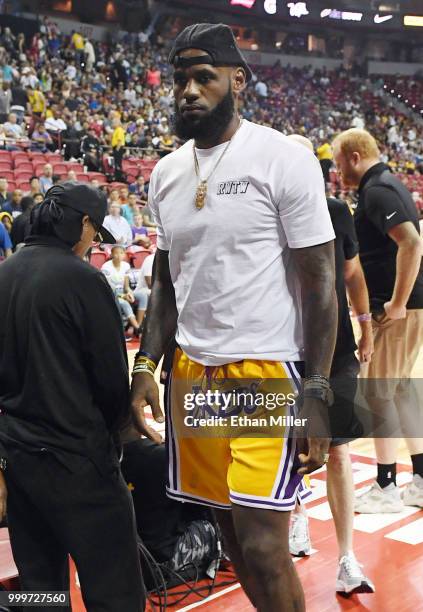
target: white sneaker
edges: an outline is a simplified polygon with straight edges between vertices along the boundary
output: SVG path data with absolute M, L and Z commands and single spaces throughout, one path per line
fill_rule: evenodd
M 302 557 L 307 556 L 311 554 L 311 545 L 309 531 L 308 520 L 307 516 L 301 513 L 293 513 L 292 516 L 289 529 L 289 549 L 291 554 L 295 556 Z
M 361 569 L 362 565 L 356 560 L 354 553 L 350 553 L 342 557 L 339 562 L 338 571 L 336 582 L 336 592 L 351 594 L 352 593 L 375 593 L 375 588 L 371 580 L 364 575 Z
M 415 474 L 411 483 L 406 486 L 403 493 L 403 501 L 404 505 L 411 506 L 418 506 L 423 508 L 423 479 L 419 474 Z
M 400 495 L 399 489 L 392 483 L 382 489 L 376 481 L 375 481 L 369 490 L 355 499 L 354 506 L 354 511 L 358 513 L 393 513 L 400 512 L 404 509 L 404 505 Z

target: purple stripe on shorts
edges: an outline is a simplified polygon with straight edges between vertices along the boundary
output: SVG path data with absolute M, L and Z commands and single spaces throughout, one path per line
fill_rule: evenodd
M 171 491 L 167 490 L 167 495 L 174 498 L 179 499 L 177 500 L 181 499 L 195 503 L 210 506 L 222 509 L 228 509 L 230 506 L 230 504 L 219 504 L 219 503 L 191 496 L 185 493 L 179 493 L 172 490 Z
M 231 493 L 229 498 L 237 501 L 244 502 L 247 504 L 251 504 L 252 502 L 257 504 L 261 504 L 272 507 L 282 507 L 291 506 L 295 504 L 295 499 L 289 502 L 280 502 L 267 500 L 263 500 L 255 498 L 245 498 L 232 493 Z
M 297 388 L 298 392 L 302 391 L 301 390 L 301 383 L 298 379 L 294 371 L 290 362 L 286 362 L 286 364 L 293 380 Z
M 166 412 L 168 428 L 168 432 L 166 432 L 166 441 L 169 437 L 169 442 L 172 446 L 172 450 L 173 462 L 170 466 L 170 458 L 168 453 L 169 463 L 169 468 L 168 475 L 169 485 L 173 488 L 177 488 L 177 462 L 176 445 L 171 418 L 171 400 L 170 402 L 171 395 L 172 375 L 172 371 L 169 376 L 169 382 L 167 390 L 166 399 Z M 171 483 L 169 478 L 171 471 L 172 473 L 173 483 Z

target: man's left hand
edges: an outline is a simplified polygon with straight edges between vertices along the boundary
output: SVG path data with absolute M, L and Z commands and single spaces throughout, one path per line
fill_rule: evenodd
M 393 320 L 397 320 L 406 318 L 407 311 L 405 306 L 398 306 L 394 304 L 392 300 L 384 303 L 384 309 L 386 314 L 389 319 Z
M 374 351 L 374 345 L 373 332 L 370 326 L 369 329 L 363 332 L 360 338 L 357 343 L 358 347 L 358 355 L 360 363 L 368 363 L 371 361 L 372 355 Z

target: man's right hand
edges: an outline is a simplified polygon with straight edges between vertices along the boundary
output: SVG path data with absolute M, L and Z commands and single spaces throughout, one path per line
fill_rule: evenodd
M 155 421 L 159 423 L 164 423 L 164 418 L 163 413 L 160 407 L 159 398 L 159 389 L 153 377 L 147 373 L 138 373 L 133 375 L 131 389 L 131 405 L 132 417 L 134 425 L 139 432 L 151 440 L 159 444 L 163 442 L 162 436 L 147 424 L 144 410 L 146 406 L 150 406 Z

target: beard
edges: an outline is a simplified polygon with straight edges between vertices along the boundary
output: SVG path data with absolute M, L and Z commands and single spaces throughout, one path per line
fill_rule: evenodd
M 213 139 L 219 139 L 225 131 L 233 117 L 235 110 L 235 105 L 233 95 L 230 87 L 227 93 L 221 101 L 210 111 L 201 117 L 197 118 L 185 118 L 175 103 L 175 109 L 172 118 L 172 125 L 174 133 L 183 140 L 187 140 L 194 139 L 207 141 Z

